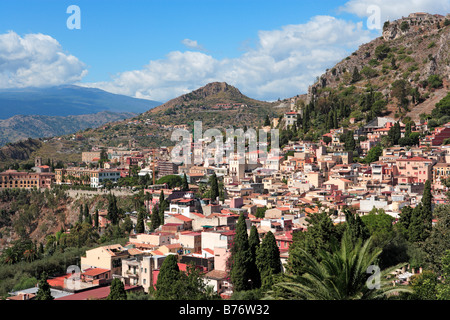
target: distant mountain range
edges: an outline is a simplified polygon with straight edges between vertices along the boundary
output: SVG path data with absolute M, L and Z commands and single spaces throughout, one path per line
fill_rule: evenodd
M 104 124 L 117 121 L 122 120 L 136 116 L 136 113 L 126 112 L 119 113 L 117 112 L 103 111 L 93 114 L 63 116 L 28 115 L 16 115 L 8 119 L 0 120 L 0 146 L 10 142 L 14 142 L 30 138 L 39 138 L 59 136 L 73 133 L 90 128 L 96 128 Z
M 134 98 L 122 95 L 114 94 L 95 88 L 89 88 L 72 85 L 59 86 L 44 88 L 4 89 L 0 89 L 0 119 L 7 119 L 17 115 L 65 116 L 76 115 L 92 114 L 104 111 L 115 112 L 129 112 L 138 114 L 149 110 L 163 103 L 160 102 Z

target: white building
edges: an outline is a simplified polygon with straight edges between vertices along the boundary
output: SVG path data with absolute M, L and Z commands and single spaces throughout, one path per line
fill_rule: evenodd
M 90 186 L 94 188 L 99 188 L 97 187 L 103 186 L 106 181 L 111 181 L 114 183 L 118 181 L 120 177 L 120 171 L 113 169 L 101 169 L 91 172 L 91 176 L 90 180 L 91 180 Z

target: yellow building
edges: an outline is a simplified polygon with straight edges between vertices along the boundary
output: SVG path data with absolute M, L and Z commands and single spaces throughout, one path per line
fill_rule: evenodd
M 83 273 L 85 269 L 95 268 L 99 268 L 112 270 L 111 271 L 112 274 L 121 275 L 122 259 L 128 259 L 130 255 L 127 249 L 123 247 L 119 244 L 104 246 L 92 249 L 86 251 L 86 256 L 81 258 L 81 269 Z
M 47 172 L 43 173 L 29 172 L 19 172 L 15 170 L 7 170 L 7 171 L 0 173 L 0 189 L 13 188 L 20 188 L 31 189 L 35 188 L 39 189 L 44 188 L 50 188 L 55 178 L 55 174 Z

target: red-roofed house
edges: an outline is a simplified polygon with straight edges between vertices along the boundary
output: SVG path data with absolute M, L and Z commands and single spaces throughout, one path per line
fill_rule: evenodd
M 104 284 L 112 280 L 111 274 L 111 270 L 107 269 L 97 268 L 93 268 L 89 269 L 86 269 L 81 275 L 82 282 L 83 281 L 90 282 L 95 285 L 99 285 Z
M 181 214 L 169 214 L 169 216 L 166 220 L 166 223 L 179 223 L 183 224 L 182 230 L 191 230 L 192 228 L 192 219 L 189 218 Z

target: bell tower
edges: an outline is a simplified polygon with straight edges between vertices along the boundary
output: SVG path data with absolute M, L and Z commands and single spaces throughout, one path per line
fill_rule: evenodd
M 36 157 L 35 160 L 35 167 L 42 166 L 42 158 L 40 157 Z

